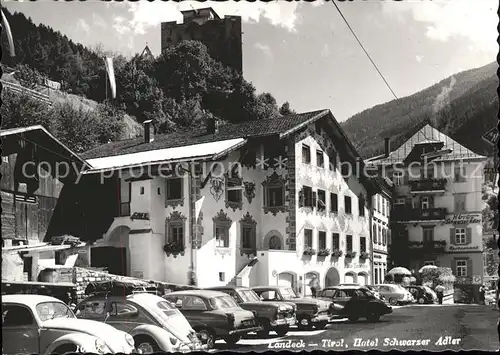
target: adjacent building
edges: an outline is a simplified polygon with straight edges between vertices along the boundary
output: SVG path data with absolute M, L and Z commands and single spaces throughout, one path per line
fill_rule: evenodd
M 391 151 L 387 140 L 385 155 L 370 160 L 369 164 L 379 168 L 383 175 L 392 179 L 394 185 L 391 215 L 391 258 L 395 265 L 404 266 L 417 272 L 423 265 L 434 265 L 451 268 L 456 278 L 456 287 L 475 293 L 483 281 L 482 204 L 483 166 L 486 158 L 471 151 L 429 125 L 425 125 L 398 149 Z
M 119 262 L 125 275 L 182 284 L 195 283 L 202 287 L 232 283 L 246 285 L 269 284 L 284 284 L 292 286 L 301 293 L 309 293 L 308 283 L 313 275 L 318 276 L 322 287 L 345 282 L 372 283 L 372 245 L 370 223 L 371 202 L 374 194 L 382 193 L 379 184 L 363 175 L 363 162 L 328 109 L 286 116 L 277 120 L 263 120 L 221 125 L 215 122 L 204 131 L 154 135 L 146 121 L 145 136 L 139 139 L 106 144 L 84 154 L 92 168 L 84 174 L 96 183 L 100 180 L 109 184 L 106 194 L 100 189 L 99 196 L 90 194 L 90 188 L 80 195 L 79 206 L 87 206 L 81 217 L 89 221 L 88 214 L 107 222 L 93 235 L 92 264 Z M 382 255 L 380 263 L 383 267 L 386 247 L 383 239 L 376 255 Z M 381 210 L 379 218 L 381 227 L 388 223 Z
M 211 56 L 237 71 L 242 73 L 242 28 L 240 16 L 226 16 L 222 18 L 211 8 L 203 8 L 201 9 L 181 11 L 183 18 L 183 23 L 171 22 L 163 22 L 161 25 L 161 49 L 163 53 L 170 46 L 172 46 L 184 40 L 196 40 L 201 42 L 208 47 Z

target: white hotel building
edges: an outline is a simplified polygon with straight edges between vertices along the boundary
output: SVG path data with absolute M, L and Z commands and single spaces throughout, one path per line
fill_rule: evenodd
M 392 236 L 390 257 L 396 266 L 403 266 L 416 271 L 425 265 L 434 265 L 451 268 L 456 278 L 455 286 L 476 293 L 479 286 L 483 281 L 482 200 L 483 169 L 486 158 L 471 151 L 427 124 L 397 149 L 391 152 L 387 141 L 385 155 L 368 160 L 367 164 L 383 169 L 385 176 L 392 179 L 394 186 L 392 199 L 393 203 L 390 219 Z
M 83 155 L 92 167 L 87 176 L 120 171 L 115 205 L 119 206 L 108 227 L 92 247 L 92 266 L 106 266 L 119 258 L 123 264 L 123 275 L 183 284 L 194 282 L 203 287 L 232 283 L 244 285 L 289 284 L 302 293 L 310 291 L 307 285 L 312 275 L 318 275 L 322 287 L 343 282 L 372 283 L 372 246 L 370 228 L 370 201 L 381 188 L 375 181 L 354 173 L 349 176 L 346 162 L 362 173 L 363 162 L 329 110 L 286 116 L 276 120 L 264 120 L 222 125 L 214 124 L 209 131 L 152 136 L 148 127 L 144 138 L 107 144 Z M 158 166 L 177 166 L 192 171 L 177 177 L 159 173 Z M 150 167 L 151 173 L 137 175 L 137 168 Z M 242 167 L 241 172 L 229 170 L 239 161 Z M 383 225 L 388 222 L 380 216 Z

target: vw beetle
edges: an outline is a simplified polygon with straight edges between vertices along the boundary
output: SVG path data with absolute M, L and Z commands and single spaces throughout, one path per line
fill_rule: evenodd
M 109 325 L 95 321 L 78 319 L 70 308 L 63 302 L 55 298 L 47 296 L 26 294 L 17 294 L 2 296 L 2 354 L 56 354 L 61 355 L 67 353 L 94 353 L 98 354 L 119 353 L 130 354 L 135 351 L 134 340 L 130 335 Z

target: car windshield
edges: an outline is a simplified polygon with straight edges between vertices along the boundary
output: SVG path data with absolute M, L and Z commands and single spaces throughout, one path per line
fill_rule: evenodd
M 74 314 L 69 307 L 65 304 L 61 302 L 43 302 L 36 305 L 36 311 L 39 317 L 43 322 L 49 320 L 57 318 L 76 318 Z
M 281 288 L 281 294 L 284 299 L 292 299 L 299 298 L 296 294 L 293 289 L 289 287 L 284 287 L 286 288 Z
M 256 302 L 260 301 L 260 299 L 258 295 L 252 290 L 241 290 L 239 293 L 240 296 L 244 302 Z
M 431 293 L 433 293 L 433 291 L 427 286 L 423 286 L 423 288 L 426 292 Z
M 373 292 L 370 290 L 366 288 L 367 289 L 361 289 L 361 292 L 370 297 L 375 297 Z
M 210 299 L 210 304 L 214 309 L 218 310 L 236 307 L 238 307 L 238 306 L 233 299 L 229 296 L 219 296 Z

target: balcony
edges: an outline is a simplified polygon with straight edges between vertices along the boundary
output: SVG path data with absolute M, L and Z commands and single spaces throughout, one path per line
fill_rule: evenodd
M 445 193 L 445 188 L 447 181 L 446 179 L 433 179 L 429 178 L 427 179 L 411 180 L 409 182 L 412 193 Z
M 447 209 L 445 208 L 414 209 L 410 208 L 405 208 L 401 208 L 393 209 L 391 213 L 391 219 L 396 222 L 407 222 L 430 221 L 440 221 L 445 219 L 447 214 Z
M 425 254 L 436 254 L 445 253 L 446 241 L 442 240 L 438 241 L 409 241 L 408 244 L 409 249 L 414 253 Z

